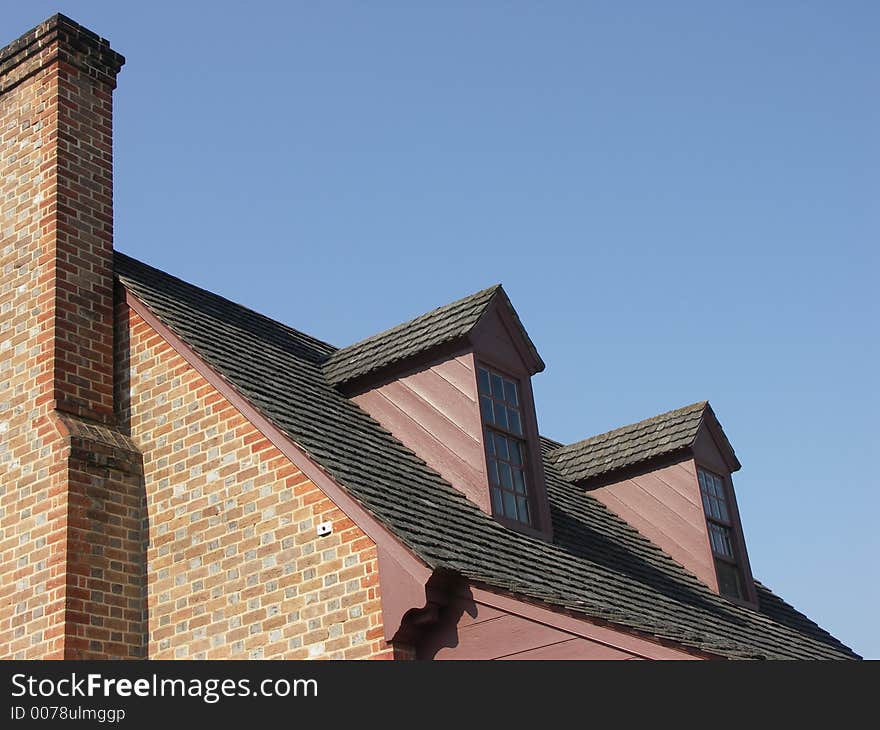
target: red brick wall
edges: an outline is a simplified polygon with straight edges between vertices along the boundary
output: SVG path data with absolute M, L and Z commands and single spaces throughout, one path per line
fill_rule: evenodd
M 120 398 L 132 438 L 143 452 L 149 541 L 147 549 L 148 649 L 149 658 L 392 658 L 393 652 L 383 638 L 376 545 L 221 395 L 136 314 L 123 308 L 118 316 L 129 323 L 127 335 L 119 334 Z M 332 521 L 333 534 L 317 538 L 316 524 Z

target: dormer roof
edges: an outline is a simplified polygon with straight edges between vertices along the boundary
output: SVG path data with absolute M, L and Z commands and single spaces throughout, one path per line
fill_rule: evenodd
M 580 483 L 662 458 L 689 451 L 693 447 L 701 427 L 705 426 L 710 429 L 731 471 L 737 471 L 741 466 L 708 401 L 702 401 L 551 450 L 548 456 L 564 478 L 571 482 Z
M 369 377 L 387 369 L 424 356 L 443 347 L 466 341 L 493 303 L 498 300 L 508 312 L 531 360 L 532 374 L 544 370 L 544 364 L 502 287 L 498 284 L 470 295 L 336 351 L 324 364 L 324 375 L 331 384 L 339 386 Z

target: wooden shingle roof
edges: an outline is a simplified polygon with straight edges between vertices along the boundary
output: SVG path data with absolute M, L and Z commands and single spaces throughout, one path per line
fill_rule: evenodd
M 565 479 L 574 482 L 582 482 L 604 475 L 688 450 L 693 446 L 700 428 L 707 419 L 712 421 L 735 470 L 739 468 L 739 464 L 708 402 L 704 401 L 674 410 L 573 443 L 552 450 L 548 456 Z
M 324 373 L 330 384 L 339 385 L 359 379 L 393 365 L 410 360 L 452 342 L 463 341 L 474 329 L 494 299 L 500 298 L 512 316 L 522 338 L 541 370 L 544 366 L 533 343 L 526 332 L 501 285 L 495 285 L 441 307 L 334 352 L 324 364 Z

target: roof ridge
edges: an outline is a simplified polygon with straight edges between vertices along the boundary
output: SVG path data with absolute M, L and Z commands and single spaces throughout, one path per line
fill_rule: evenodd
M 465 337 L 477 324 L 496 295 L 504 290 L 500 284 L 496 284 L 443 305 L 335 351 L 324 364 L 324 373 L 330 383 L 337 385 L 351 381 L 409 358 L 418 353 L 425 352 Z
M 471 300 L 475 302 L 479 301 L 483 295 L 489 295 L 502 288 L 501 284 L 499 283 L 434 308 L 408 320 L 397 324 L 353 343 L 337 349 L 331 357 L 343 356 L 346 352 L 363 346 L 370 342 L 378 340 L 398 330 L 406 328 L 439 312 L 462 305 Z
M 564 478 L 574 483 L 583 482 L 663 457 L 668 457 L 693 447 L 705 419 L 705 414 L 712 410 L 708 401 L 700 401 L 569 444 L 548 450 L 547 457 L 558 466 Z
M 213 291 L 206 289 L 131 256 L 114 248 L 114 264 L 120 260 L 125 265 L 132 265 L 141 267 L 187 288 L 193 289 L 211 298 L 236 308 L 270 325 L 279 327 L 298 337 L 304 338 L 325 349 L 335 351 L 339 349 L 335 346 L 312 335 L 259 312 L 248 306 L 230 299 Z M 114 273 L 118 278 L 125 279 L 126 275 L 114 265 Z

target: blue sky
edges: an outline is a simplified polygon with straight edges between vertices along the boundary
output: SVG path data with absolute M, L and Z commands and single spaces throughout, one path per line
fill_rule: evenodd
M 571 441 L 698 400 L 709 398 L 745 467 L 734 477 L 754 575 L 865 656 L 880 657 L 878 569 L 878 313 L 877 294 L 880 181 L 879 6 L 872 2 L 791 3 L 619 2 L 489 3 L 116 2 L 31 0 L 3 5 L 2 44 L 59 10 L 103 35 L 128 58 L 116 96 L 116 247 L 128 253 L 341 346 L 490 284 L 502 281 L 548 366 L 534 381 L 541 430 L 555 439 Z

